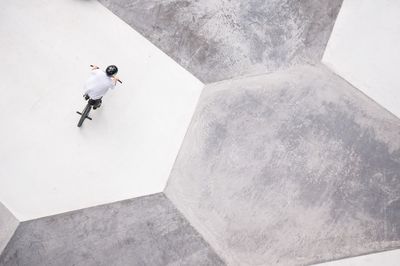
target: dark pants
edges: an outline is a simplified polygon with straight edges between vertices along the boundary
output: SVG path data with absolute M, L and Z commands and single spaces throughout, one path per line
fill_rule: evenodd
M 94 110 L 95 109 L 101 106 L 102 100 L 102 98 L 96 100 L 90 99 L 89 100 L 89 104 L 93 106 Z

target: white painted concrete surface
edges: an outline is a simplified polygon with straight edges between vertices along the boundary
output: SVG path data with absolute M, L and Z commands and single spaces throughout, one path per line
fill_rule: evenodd
M 400 265 L 400 250 L 389 251 L 361 256 L 350 258 L 330 262 L 319 264 L 315 264 L 322 266 L 396 266 Z
M 335 72 L 344 78 L 395 115 L 400 116 L 400 80 L 399 76 L 400 64 L 400 1 L 390 0 L 344 0 L 343 5 L 339 14 L 322 61 Z
M 19 224 L 19 222 L 7 208 L 0 202 L 0 254 L 1 254 L 6 246 L 13 235 Z
M 0 199 L 21 221 L 158 192 L 163 190 L 203 86 L 198 80 L 96 1 L 64 0 L 55 1 L 47 0 L 26 1 L 16 0 L 1 4 L 0 13 L 0 72 L 2 78 L 0 84 L 0 119 L 1 123 L 0 138 Z M 76 127 L 79 117 L 75 112 L 85 106 L 82 96 L 84 82 L 90 72 L 89 63 L 105 67 L 109 64 L 116 64 L 120 69 L 119 76 L 124 82 L 103 98 L 103 106 L 92 113 L 93 121 L 86 121 L 81 129 Z

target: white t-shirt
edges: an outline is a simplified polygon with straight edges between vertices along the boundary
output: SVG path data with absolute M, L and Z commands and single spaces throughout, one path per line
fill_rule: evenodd
M 99 69 L 94 69 L 85 84 L 85 94 L 87 94 L 91 99 L 95 100 L 99 99 L 105 95 L 110 88 L 114 89 L 115 85 L 111 77 L 107 76 L 105 72 Z

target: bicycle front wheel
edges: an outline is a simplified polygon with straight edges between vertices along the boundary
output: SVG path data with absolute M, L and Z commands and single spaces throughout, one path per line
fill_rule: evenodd
M 84 111 L 83 111 L 80 119 L 77 126 L 80 127 L 81 127 L 86 117 L 88 116 L 91 109 L 91 105 L 88 103 L 85 108 Z

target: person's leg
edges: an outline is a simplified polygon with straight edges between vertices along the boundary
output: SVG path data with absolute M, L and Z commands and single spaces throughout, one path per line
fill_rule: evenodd
M 94 99 L 93 108 L 94 110 L 100 107 L 102 102 L 102 98 L 99 99 L 95 100 Z
M 88 103 L 93 106 L 95 106 L 97 100 L 89 99 Z

